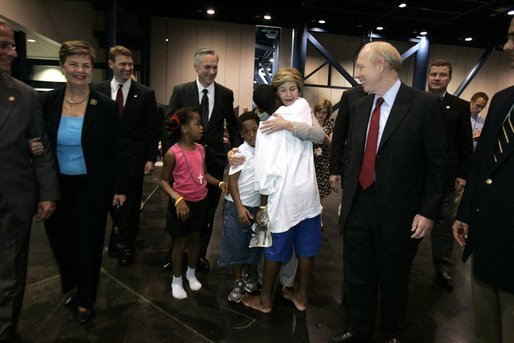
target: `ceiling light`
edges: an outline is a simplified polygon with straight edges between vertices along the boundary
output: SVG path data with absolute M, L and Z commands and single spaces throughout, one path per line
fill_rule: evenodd
M 269 62 L 274 62 L 274 60 L 275 59 L 271 58 L 270 57 Z
M 272 18 L 270 14 L 266 14 L 262 17 L 266 20 L 271 20 Z
M 401 3 L 401 5 L 400 3 L 398 7 L 401 8 L 405 8 L 407 6 L 406 3 Z
M 207 9 L 206 13 L 210 15 L 214 15 L 215 14 L 215 10 L 211 8 Z
M 509 15 L 514 15 L 514 10 L 511 10 L 506 13 Z
M 321 19 L 317 22 L 320 24 L 324 24 L 327 22 L 325 20 Z
M 27 42 L 34 43 L 37 41 L 34 39 L 27 39 Z
M 377 28 L 376 26 L 376 30 L 380 31 L 384 29 L 382 26 L 378 26 Z
M 422 31 L 419 33 L 422 37 L 423 36 L 427 35 L 427 31 Z
M 464 40 L 467 42 L 469 42 L 473 40 L 472 37 L 466 37 Z

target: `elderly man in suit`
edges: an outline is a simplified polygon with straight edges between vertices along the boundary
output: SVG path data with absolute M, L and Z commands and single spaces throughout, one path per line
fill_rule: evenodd
M 223 141 L 225 122 L 227 127 L 231 147 L 236 147 L 243 143 L 239 132 L 236 115 L 233 106 L 233 91 L 215 82 L 218 70 L 219 55 L 212 49 L 202 47 L 198 49 L 194 55 L 193 65 L 197 75 L 197 80 L 175 86 L 169 102 L 168 113 L 173 113 L 179 109 L 187 106 L 200 107 L 204 132 L 201 143 L 206 147 L 206 168 L 208 173 L 218 179 L 223 179 L 223 173 L 227 163 L 227 151 Z M 209 210 L 207 227 L 203 234 L 198 264 L 197 265 L 198 271 L 208 272 L 211 266 L 206 258 L 207 250 L 213 227 L 214 215 L 218 204 L 221 191 L 217 186 L 208 185 L 208 206 Z M 163 144 L 164 153 L 172 144 L 168 134 L 164 131 Z
M 121 265 L 130 265 L 133 261 L 134 244 L 139 231 L 140 213 L 144 176 L 152 173 L 158 152 L 159 130 L 159 121 L 155 94 L 153 90 L 131 79 L 134 69 L 133 55 L 130 50 L 123 46 L 118 45 L 109 49 L 109 66 L 113 72 L 112 80 L 104 81 L 92 87 L 117 102 L 118 112 L 121 123 L 123 145 L 125 149 L 128 179 L 127 200 L 124 206 L 126 215 L 129 240 L 128 244 L 130 249 L 120 252 L 110 251 L 110 255 L 118 257 Z
M 473 149 L 472 132 L 470 120 L 470 104 L 466 101 L 448 93 L 447 89 L 452 77 L 452 63 L 442 60 L 438 60 L 431 63 L 428 72 L 427 91 L 441 99 L 443 111 L 443 121 L 445 128 L 447 140 L 448 164 L 448 171 L 445 178 L 445 187 L 440 216 L 435 222 L 431 233 L 432 257 L 436 271 L 436 275 L 441 285 L 448 290 L 452 290 L 454 286 L 453 279 L 450 272 L 453 243 L 452 226 L 459 201 L 465 186 L 471 164 Z
M 453 228 L 454 237 L 461 246 L 465 246 L 463 257 L 464 263 L 473 254 L 471 284 L 477 342 L 514 342 L 514 164 L 514 85 L 498 92 L 493 96 L 485 123 L 481 132 L 480 141 L 475 151 L 471 170 Z M 512 18 L 508 33 L 508 39 L 503 48 L 510 56 L 510 66 L 514 69 L 514 20 Z
M 408 87 L 399 80 L 398 73 L 402 63 L 401 55 L 391 44 L 384 42 L 373 42 L 365 45 L 359 53 L 356 64 L 356 75 L 368 95 L 354 103 L 349 112 L 349 130 L 343 170 L 343 200 L 340 223 L 343 235 L 343 262 L 348 313 L 350 328 L 339 332 L 330 338 L 330 342 L 356 342 L 372 340 L 378 292 L 380 294 L 381 326 L 386 342 L 398 342 L 402 336 L 402 323 L 406 307 L 411 265 L 421 239 L 428 234 L 439 211 L 443 189 L 443 179 L 447 165 L 444 128 L 441 118 L 441 108 L 438 100 L 424 92 Z
M 32 156 L 27 143 L 27 138 L 38 137 L 43 147 L 47 147 L 47 138 L 36 92 L 30 87 L 10 76 L 11 63 L 17 56 L 13 33 L 6 23 L 0 21 L 0 158 L 2 165 L 0 169 L 0 336 L 0 342 L 11 341 L 14 337 L 25 289 L 29 242 L 32 219 L 35 213 L 37 222 L 45 221 L 55 210 L 55 202 L 60 196 L 58 187 L 56 165 L 51 149 L 46 149 L 36 156 Z

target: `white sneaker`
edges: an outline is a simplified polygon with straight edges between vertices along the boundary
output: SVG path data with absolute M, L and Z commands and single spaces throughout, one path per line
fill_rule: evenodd
M 190 276 L 186 276 L 187 281 L 188 280 L 190 288 L 193 291 L 197 291 L 201 289 L 202 285 L 198 280 L 194 274 Z
M 180 278 L 181 279 L 172 280 L 171 284 L 172 292 L 172 296 L 176 299 L 183 299 L 187 298 L 187 294 L 183 287 L 182 283 L 182 279 Z

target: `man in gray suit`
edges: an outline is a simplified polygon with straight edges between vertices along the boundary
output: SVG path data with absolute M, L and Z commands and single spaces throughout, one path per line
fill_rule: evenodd
M 10 76 L 11 63 L 17 56 L 13 33 L 6 23 L 0 21 L 0 159 L 2 163 L 0 170 L 0 336 L 0 342 L 8 342 L 13 340 L 22 303 L 25 286 L 31 223 L 35 213 L 37 222 L 45 221 L 55 210 L 55 201 L 59 196 L 55 160 L 50 149 L 46 148 L 47 138 L 36 92 L 30 87 Z M 38 137 L 45 148 L 39 156 L 32 157 L 27 141 L 33 137 Z

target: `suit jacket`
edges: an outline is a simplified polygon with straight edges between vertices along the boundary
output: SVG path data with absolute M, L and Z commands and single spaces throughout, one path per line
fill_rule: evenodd
M 116 103 L 95 90 L 91 89 L 85 113 L 81 137 L 82 147 L 87 170 L 88 181 L 91 193 L 95 198 L 94 206 L 98 209 L 111 208 L 114 194 L 126 194 L 126 173 L 124 152 L 119 121 L 117 115 Z M 61 88 L 41 94 L 40 99 L 42 111 L 48 127 L 48 134 L 54 153 L 57 145 L 57 136 L 61 118 L 65 88 Z
M 461 221 L 469 224 L 468 237 L 463 256 L 463 262 L 473 253 L 473 270 L 476 277 L 488 284 L 514 294 L 514 145 L 511 141 L 506 147 L 496 164 L 492 157 L 496 149 L 496 142 L 504 120 L 514 102 L 514 85 L 497 93 L 492 99 L 487 117 L 474 155 L 472 167 L 456 218 Z
M 447 139 L 448 165 L 448 170 L 445 187 L 445 192 L 449 193 L 455 191 L 455 178 L 461 178 L 467 180 L 472 159 L 473 151 L 473 147 L 472 132 L 470 120 L 470 103 L 453 95 L 446 93 L 442 101 L 443 111 L 443 121 L 445 126 Z
M 343 175 L 342 165 L 344 149 L 346 145 L 346 141 L 348 136 L 348 130 L 350 106 L 358 100 L 366 96 L 367 94 L 359 84 L 358 86 L 342 93 L 341 100 L 340 99 L 341 106 L 339 109 L 334 126 L 331 145 L 330 166 L 330 175 Z
M 29 221 L 36 212 L 38 201 L 54 201 L 60 197 L 55 159 L 51 150 L 48 146 L 47 134 L 39 105 L 37 94 L 32 88 L 7 74 L 3 72 L 0 76 L 0 160 L 2 164 L 0 171 L 0 199 L 6 201 L 9 208 L 21 219 Z M 41 142 L 45 148 L 43 154 L 33 157 L 28 145 L 28 138 L 41 137 Z
M 225 122 L 227 127 L 231 147 L 236 147 L 243 143 L 239 132 L 239 128 L 236 115 L 233 106 L 233 91 L 215 82 L 214 106 L 207 125 L 204 129 L 203 137 L 201 143 L 206 147 L 206 164 L 207 170 L 218 178 L 227 164 L 226 149 L 225 145 L 223 141 Z M 185 107 L 199 107 L 200 102 L 197 82 L 194 81 L 175 86 L 169 101 L 168 114 L 174 113 L 179 109 Z M 166 130 L 163 139 L 163 151 L 164 155 L 174 142 L 170 138 L 169 134 Z
M 378 148 L 375 169 L 375 181 L 377 204 L 380 227 L 385 245 L 390 251 L 400 252 L 411 248 L 420 241 L 411 239 L 411 225 L 414 217 L 417 213 L 433 220 L 439 212 L 443 191 L 443 180 L 447 166 L 444 129 L 441 117 L 441 109 L 439 100 L 425 93 L 402 84 L 392 107 Z M 349 114 L 349 131 L 347 145 L 347 154 L 343 184 L 343 197 L 340 226 L 343 230 L 352 208 L 353 200 L 359 186 L 358 180 L 364 152 L 367 128 L 375 95 L 369 95 L 355 102 Z
M 155 162 L 158 152 L 158 144 L 160 133 L 155 94 L 153 90 L 132 80 L 121 119 L 121 127 L 123 143 L 125 149 L 127 173 L 130 178 L 139 177 L 143 175 L 145 165 L 147 161 Z M 110 80 L 93 85 L 92 88 L 111 98 Z

